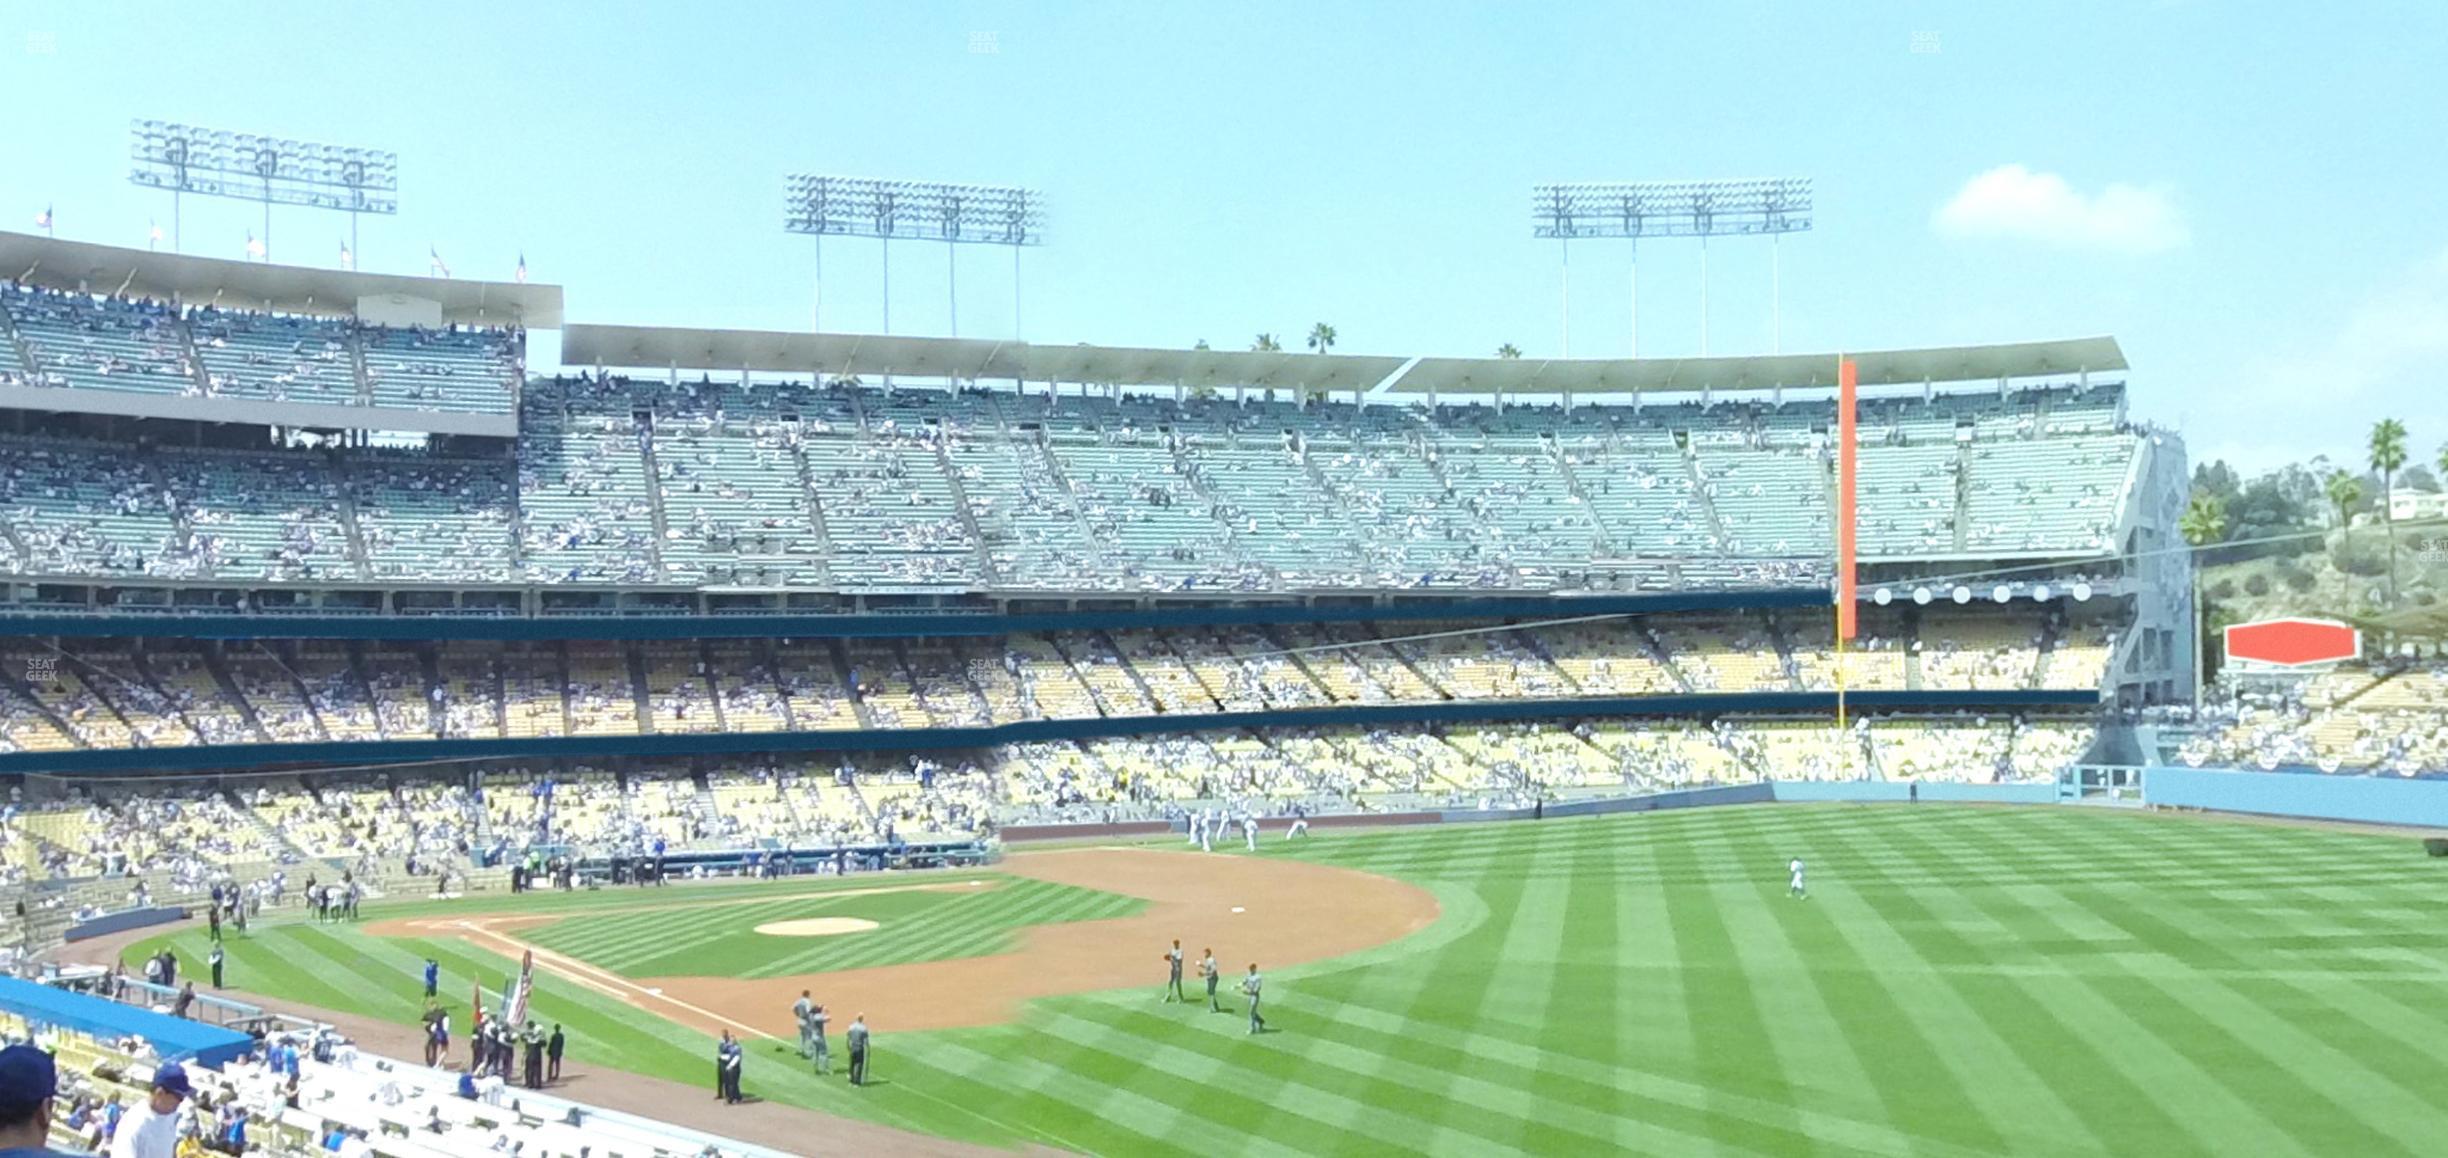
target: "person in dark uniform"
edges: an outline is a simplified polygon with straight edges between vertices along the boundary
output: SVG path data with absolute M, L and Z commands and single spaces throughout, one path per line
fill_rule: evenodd
M 544 1063 L 545 1033 L 535 1021 L 529 1020 L 525 1028 L 523 1037 L 524 1053 L 523 1073 L 525 1086 L 530 1089 L 542 1089 L 544 1082 Z
M 744 1059 L 744 1051 L 739 1042 L 726 1030 L 719 1045 L 717 1056 L 718 1098 L 729 1104 L 738 1104 L 743 1100 L 740 1088 L 741 1070 Z
M 562 1062 L 565 1046 L 565 1038 L 561 1024 L 555 1023 L 546 1045 L 547 1069 L 547 1082 L 559 1082 Z
M 188 1018 L 195 997 L 192 980 L 183 986 L 173 1003 L 172 1016 L 183 1019 Z
M 220 903 L 217 896 L 208 904 L 208 934 L 211 941 L 217 944 L 222 941 L 222 912 Z
M 437 961 L 429 957 L 424 963 L 423 972 L 424 994 L 429 1000 L 438 996 L 438 979 L 439 973 Z

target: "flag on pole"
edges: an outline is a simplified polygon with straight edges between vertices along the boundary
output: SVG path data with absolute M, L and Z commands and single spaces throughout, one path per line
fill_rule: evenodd
M 48 234 L 53 230 L 54 215 L 52 206 L 47 204 L 45 209 L 34 219 L 36 227 L 42 229 Z
M 528 267 L 522 250 L 519 256 L 514 275 L 517 284 L 525 284 L 528 279 Z
M 265 249 L 263 243 L 254 237 L 250 228 L 247 232 L 245 251 L 250 258 L 260 259 L 265 255 Z
M 520 975 L 506 996 L 504 1014 L 504 1024 L 515 1028 L 527 1020 L 529 999 L 532 991 L 534 967 L 534 956 L 531 948 L 523 956 Z
M 436 276 L 447 278 L 451 276 L 449 267 L 438 254 L 438 249 L 429 243 L 429 250 L 430 268 Z
M 1838 489 L 1836 519 L 1836 619 L 1838 636 L 1845 641 L 1857 638 L 1857 485 L 1858 457 L 1857 419 L 1858 401 L 1858 366 L 1853 360 L 1840 356 L 1838 379 Z
M 480 979 L 472 979 L 471 1020 L 471 1032 L 481 1028 L 485 1020 L 485 1008 Z
M 346 242 L 340 242 L 339 253 L 341 266 L 345 269 L 354 269 L 354 253 Z
M 148 247 L 151 248 L 158 245 L 158 242 L 164 238 L 164 233 L 158 225 L 157 219 L 149 219 L 148 242 Z

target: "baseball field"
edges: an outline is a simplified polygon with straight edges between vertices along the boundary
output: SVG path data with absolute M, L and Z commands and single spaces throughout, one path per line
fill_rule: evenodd
M 573 1060 L 706 1086 L 716 1031 L 752 1032 L 746 1088 L 766 1100 L 990 1146 L 1111 1154 L 2212 1155 L 2415 1155 L 2448 1138 L 2448 872 L 2404 837 L 2085 809 L 1784 805 L 1423 830 L 1340 833 L 1204 855 L 1174 845 L 1019 853 L 989 872 L 380 903 L 356 926 L 266 922 L 228 948 L 232 988 L 396 1024 L 418 1018 L 424 958 L 442 963 L 442 994 L 463 1032 L 472 984 L 497 991 L 527 947 L 543 962 L 534 1009 L 568 1028 Z M 788 1005 L 800 989 L 875 1026 L 879 1085 L 857 1090 L 797 1062 Z M 1171 937 L 1221 958 L 1228 1011 L 1242 1008 L 1232 984 L 1254 959 L 1265 973 L 1268 1034 L 1251 1037 L 1238 1013 L 1158 1001 Z M 127 948 L 129 960 L 169 943 L 200 978 L 205 934 L 190 929 Z M 1788 897 L 1786 864 L 1807 860 L 1810 896 Z

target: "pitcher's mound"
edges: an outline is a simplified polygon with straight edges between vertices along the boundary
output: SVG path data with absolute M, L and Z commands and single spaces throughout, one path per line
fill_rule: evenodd
M 766 935 L 794 937 L 812 937 L 838 935 L 874 930 L 879 927 L 876 921 L 857 918 L 839 917 L 822 917 L 772 922 L 755 926 L 754 932 Z

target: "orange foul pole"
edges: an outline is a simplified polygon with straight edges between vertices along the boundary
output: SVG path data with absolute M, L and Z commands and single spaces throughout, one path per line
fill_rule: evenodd
M 1849 759 L 1849 738 L 1843 734 L 1847 724 L 1845 656 L 1848 642 L 1857 636 L 1857 493 L 1858 447 L 1857 432 L 1858 384 L 1857 363 L 1840 355 L 1838 372 L 1837 457 L 1837 505 L 1834 522 L 1836 557 L 1835 607 L 1837 722 Z

